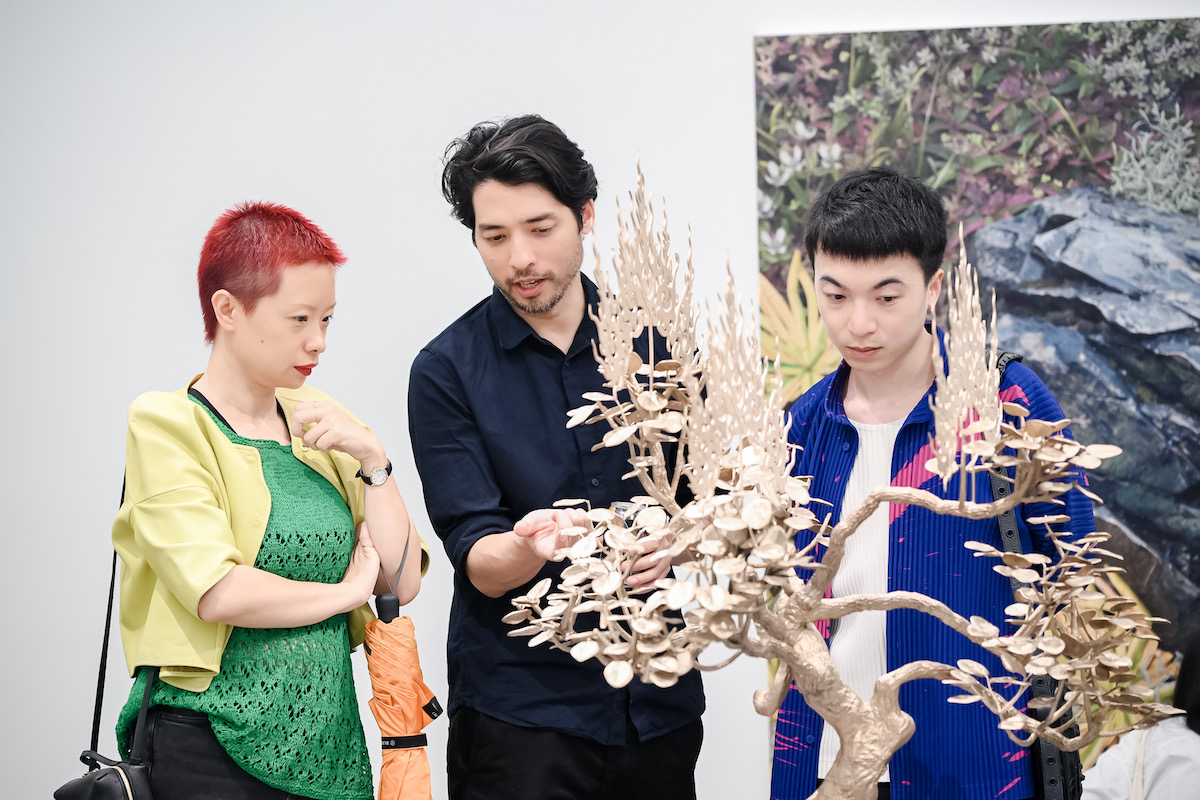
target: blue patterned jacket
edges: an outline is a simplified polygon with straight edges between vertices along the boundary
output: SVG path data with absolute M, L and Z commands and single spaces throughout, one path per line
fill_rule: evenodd
M 998 719 L 979 703 L 952 706 L 946 699 L 959 691 L 932 679 L 907 682 L 900 690 L 900 706 L 915 719 L 916 732 L 890 761 L 891 795 L 895 800 L 966 800 L 1021 799 L 1035 796 L 1028 753 L 997 728 Z M 1002 548 L 997 522 L 938 515 L 918 506 L 891 505 L 889 518 L 888 589 L 920 592 L 941 601 L 963 616 L 982 615 L 1005 632 L 1013 629 L 1004 619 L 1004 609 L 1014 601 L 1010 581 L 993 571 L 997 559 L 976 557 L 962 543 L 975 539 Z M 788 440 L 801 447 L 793 473 L 813 476 L 811 495 L 833 503 L 832 525 L 839 521 L 845 486 L 857 454 L 857 433 L 846 417 L 842 400 L 849 370 L 844 361 L 839 369 L 811 388 L 793 407 Z M 806 798 L 814 790 L 823 721 L 792 686 L 780 711 L 775 738 L 771 798 Z M 952 664 L 962 657 L 983 663 L 994 675 L 1006 673 L 998 659 L 928 615 L 907 609 L 886 612 L 886 650 L 888 671 L 922 658 Z M 944 497 L 957 498 L 960 486 L 956 476 L 944 490 L 940 478 L 926 470 L 934 419 L 928 403 L 935 390 L 932 386 L 905 420 L 897 436 L 891 468 L 892 486 L 922 487 Z M 1075 490 L 1066 495 L 1066 507 L 1026 503 L 1017 515 L 1023 551 L 1054 556 L 1052 542 L 1044 532 L 1031 531 L 1023 520 L 1047 513 L 1069 513 L 1068 528 L 1077 536 L 1094 530 L 1091 501 Z M 1048 388 L 1030 369 L 1015 361 L 1009 364 L 1000 386 L 1000 399 L 1024 405 L 1035 419 L 1057 420 L 1066 416 Z M 975 495 L 982 503 L 993 498 L 988 474 L 975 475 Z

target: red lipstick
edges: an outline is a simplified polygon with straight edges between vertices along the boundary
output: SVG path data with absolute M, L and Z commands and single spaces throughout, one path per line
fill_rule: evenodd
M 310 364 L 301 366 L 296 366 L 295 369 L 303 375 L 307 377 L 311 374 L 312 370 L 318 364 L 314 363 Z

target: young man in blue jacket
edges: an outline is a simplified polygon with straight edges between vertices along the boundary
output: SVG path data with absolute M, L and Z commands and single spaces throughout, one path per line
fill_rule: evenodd
M 930 321 L 942 287 L 947 218 L 940 196 L 916 180 L 879 167 L 845 175 L 816 201 L 809 213 L 804 244 L 814 266 L 816 300 L 830 338 L 844 359 L 836 371 L 811 388 L 792 408 L 789 441 L 801 447 L 793 473 L 812 476 L 811 495 L 832 503 L 832 524 L 858 505 L 871 489 L 884 485 L 918 487 L 948 498 L 959 496 L 958 477 L 943 488 L 941 478 L 925 469 L 935 425 L 929 403 L 934 391 L 933 347 L 943 347 L 943 334 Z M 941 516 L 917 506 L 884 504 L 849 538 L 844 563 L 832 586 L 834 596 L 909 590 L 936 598 L 964 616 L 979 615 L 1006 631 L 1004 608 L 1015 601 L 1009 579 L 993 572 L 994 560 L 976 558 L 962 543 L 973 539 L 1002 547 L 997 521 Z M 894 756 L 881 778 L 879 797 L 900 800 L 1018 800 L 1035 797 L 1028 752 L 1013 743 L 982 704 L 952 705 L 946 699 L 959 691 L 931 679 L 905 683 L 900 692 L 901 707 L 915 719 L 916 733 Z M 952 664 L 962 657 L 982 662 L 994 674 L 1005 673 L 999 660 L 930 616 L 910 610 L 860 612 L 837 620 L 830 639 L 831 657 L 840 674 L 861 697 L 870 700 L 878 677 L 909 662 L 928 660 Z M 771 798 L 806 798 L 828 773 L 840 746 L 837 735 L 792 689 L 778 715 Z M 1020 506 L 1017 521 L 1024 551 L 1054 555 L 1047 533 L 1023 521 L 1052 511 L 1070 514 L 1069 530 L 1078 534 L 1094 530 L 1090 501 L 1074 490 L 1066 496 L 1066 509 L 1037 503 Z M 1023 364 L 1012 362 L 1000 385 L 1000 399 L 1024 405 L 1035 419 L 1059 420 L 1065 414 L 1043 382 Z M 975 476 L 975 495 L 982 503 L 993 498 L 987 472 Z

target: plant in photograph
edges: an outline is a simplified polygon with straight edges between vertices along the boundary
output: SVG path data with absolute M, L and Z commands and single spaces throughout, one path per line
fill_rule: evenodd
M 945 198 L 952 226 L 965 225 L 967 235 L 988 223 L 1022 211 L 1034 200 L 1082 185 L 1110 186 L 1117 144 L 1125 144 L 1143 117 L 1153 118 L 1178 105 L 1178 118 L 1200 123 L 1200 19 L 1184 19 L 811 36 L 759 37 L 755 45 L 760 229 L 760 270 L 782 292 L 788 259 L 803 237 L 803 218 L 814 197 L 847 170 L 886 164 L 925 181 Z M 1154 182 L 1197 173 L 1170 173 L 1162 169 L 1137 173 Z M 1159 186 L 1155 196 L 1170 192 Z
M 1181 115 L 1177 105 L 1173 112 L 1155 110 L 1142 116 L 1145 127 L 1129 132 L 1129 148 L 1118 147 L 1113 173 L 1112 192 L 1120 197 L 1195 216 L 1200 214 L 1200 160 L 1192 121 Z

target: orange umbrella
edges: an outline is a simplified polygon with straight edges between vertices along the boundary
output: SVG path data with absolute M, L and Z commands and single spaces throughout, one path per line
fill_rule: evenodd
M 383 751 L 378 800 L 431 800 L 430 768 L 426 751 L 427 739 L 423 731 L 426 725 L 442 713 L 442 709 L 433 693 L 424 682 L 419 662 L 413 622 L 406 616 L 398 616 L 399 605 L 395 595 L 383 595 L 378 598 L 379 619 L 374 619 L 366 624 L 366 652 L 373 693 L 369 704 L 381 730 Z

